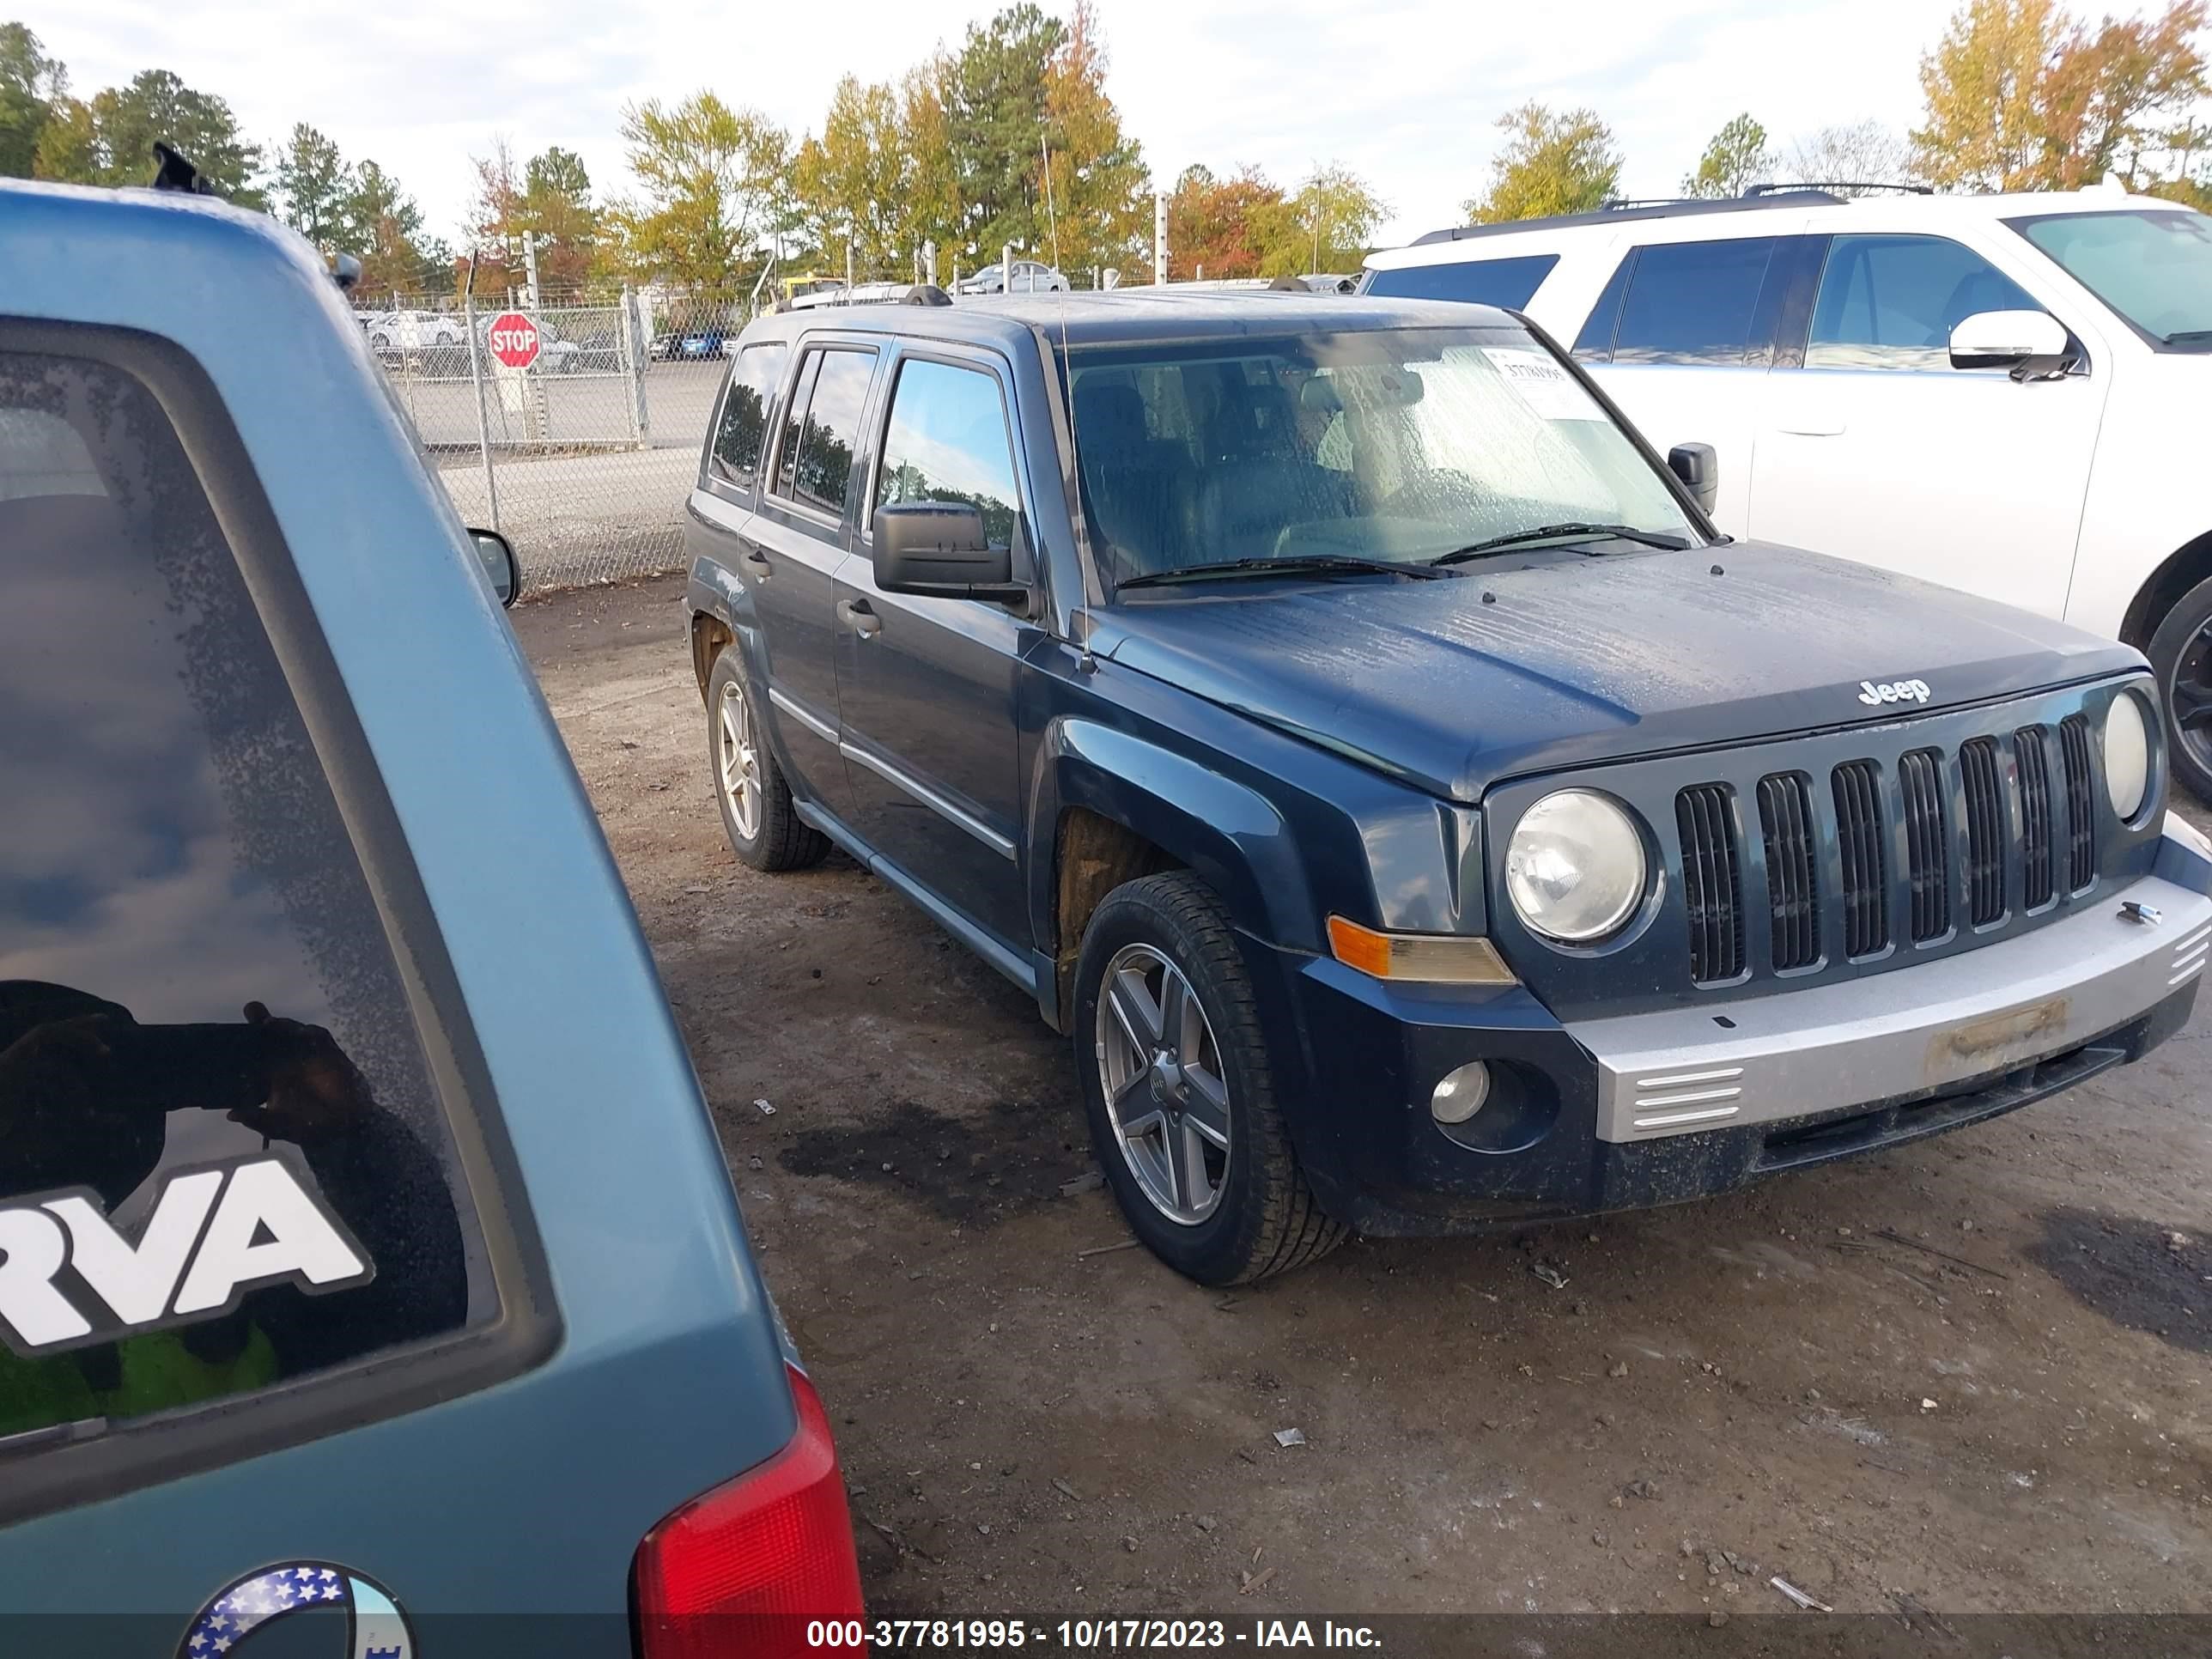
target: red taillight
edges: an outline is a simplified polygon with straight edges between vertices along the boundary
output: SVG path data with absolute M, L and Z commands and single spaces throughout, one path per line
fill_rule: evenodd
M 662 1521 L 640 1544 L 634 1565 L 641 1654 L 647 1659 L 676 1659 L 740 1652 L 753 1659 L 820 1651 L 821 1641 L 808 1642 L 809 1624 L 861 1618 L 862 1600 L 847 1501 L 825 1413 L 810 1381 L 794 1368 L 788 1372 L 798 1414 L 798 1432 L 782 1451 L 747 1474 L 693 1500 Z

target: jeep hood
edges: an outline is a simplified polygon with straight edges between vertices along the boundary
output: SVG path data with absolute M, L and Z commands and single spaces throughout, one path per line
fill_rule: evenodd
M 2138 653 L 2058 622 L 1866 566 L 1765 544 L 1735 544 L 1687 550 L 1550 559 L 1523 568 L 1492 562 L 1445 580 L 1243 581 L 1182 592 L 1169 588 L 1092 615 L 1095 653 L 1447 797 L 1471 803 L 1506 777 L 1636 757 L 1905 718 L 2139 668 Z M 1928 698 L 1866 704 L 1863 688 L 1918 681 Z

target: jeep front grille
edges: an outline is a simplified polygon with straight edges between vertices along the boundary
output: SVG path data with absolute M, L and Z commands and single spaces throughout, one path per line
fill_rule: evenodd
M 1883 821 L 1876 768 L 1871 761 L 1855 761 L 1835 767 L 1832 776 L 1842 867 L 1846 955 L 1855 959 L 1880 953 L 1889 944 L 1887 885 Z
M 1949 929 L 1948 849 L 1940 754 L 1922 749 L 1907 753 L 1900 759 L 1900 785 L 1907 839 L 1911 938 L 1917 944 L 1943 936 Z
M 2096 871 L 2095 836 L 2087 720 L 2077 713 L 2060 721 L 2068 802 L 2069 886 L 2071 891 L 2081 891 L 2094 881 Z
M 2055 892 L 2046 727 L 2033 726 L 2019 729 L 2013 737 L 2018 766 L 2023 834 L 2024 908 L 2033 911 L 2050 902 Z
M 1689 922 L 1689 948 L 1692 977 L 1701 984 L 1733 980 L 1744 970 L 1744 946 L 1741 866 L 1733 823 L 1733 793 L 1723 785 L 1699 785 L 1681 790 L 1676 800 L 1677 823 L 1683 855 L 1683 884 Z
M 1973 926 L 1986 926 L 2002 917 L 2005 903 L 2005 825 L 1996 740 L 1986 737 L 1972 739 L 1960 747 L 1960 764 L 1964 788 L 1966 834 L 1966 871 L 1969 915 Z
M 1692 980 L 1711 986 L 1760 971 L 1785 972 L 1816 968 L 1823 959 L 1824 921 L 1840 936 L 1842 958 L 1880 957 L 1896 941 L 1927 945 L 1948 939 L 1957 927 L 1993 928 L 2015 913 L 2045 908 L 2063 891 L 2076 895 L 2096 884 L 2098 807 L 2087 718 L 2077 712 L 2051 725 L 2028 725 L 2002 735 L 1976 735 L 1948 751 L 1930 746 L 1833 764 L 1823 789 L 1803 771 L 1768 773 L 1756 781 L 1757 840 L 1746 848 L 1732 786 L 1717 781 L 1680 788 L 1675 800 Z M 1764 896 L 1768 951 L 1747 959 L 1745 890 Z
M 1817 962 L 1820 953 L 1820 895 L 1811 809 L 1803 775 L 1796 773 L 1771 774 L 1759 781 L 1758 794 L 1765 855 L 1772 939 L 1772 965 L 1778 971 L 1802 968 Z

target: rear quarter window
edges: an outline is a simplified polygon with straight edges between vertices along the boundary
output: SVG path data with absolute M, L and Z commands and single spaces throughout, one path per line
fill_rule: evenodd
M 1374 270 L 1366 291 L 1377 296 L 1456 301 L 1485 304 L 1516 310 L 1524 309 L 1559 259 L 1554 253 Z
M 716 425 L 709 458 L 709 476 L 742 489 L 749 489 L 754 482 L 767 435 L 769 417 L 788 354 L 788 345 L 781 341 L 748 345 L 738 355 Z
M 164 407 L 139 380 L 104 361 L 0 349 L 0 1457 L 37 1460 L 154 1413 L 202 1413 L 407 1345 L 435 1344 L 495 1322 L 501 1312 L 478 1224 L 382 917 L 308 730 L 234 556 Z

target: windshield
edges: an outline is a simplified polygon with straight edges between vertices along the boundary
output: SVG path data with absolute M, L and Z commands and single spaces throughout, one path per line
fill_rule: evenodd
M 1413 566 L 1498 537 L 1571 522 L 1615 525 L 1694 543 L 1701 539 L 1663 479 L 1581 385 L 1524 330 L 1500 328 L 1378 331 L 1075 351 L 1070 356 L 1077 447 L 1091 543 L 1109 584 L 1221 561 L 1352 557 Z
M 2212 351 L 2212 217 L 2191 210 L 2148 210 L 2062 215 L 2011 221 L 2012 227 L 2155 343 L 2175 350 Z

